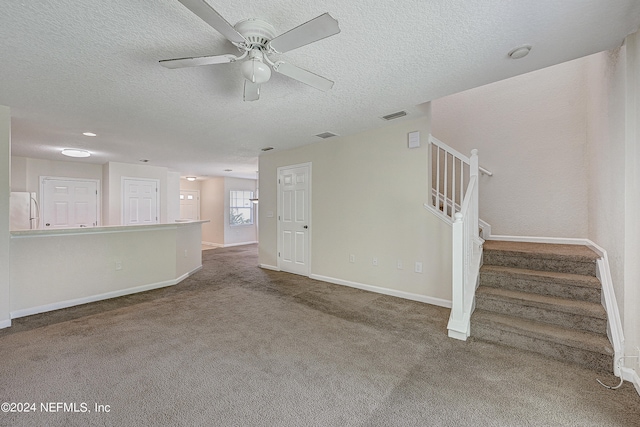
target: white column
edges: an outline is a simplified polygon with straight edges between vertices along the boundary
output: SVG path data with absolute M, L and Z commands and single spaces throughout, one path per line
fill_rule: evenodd
M 11 164 L 10 147 L 10 109 L 4 106 L 0 106 L 0 329 L 11 326 L 10 305 L 10 229 L 9 211 L 10 189 L 10 168 Z

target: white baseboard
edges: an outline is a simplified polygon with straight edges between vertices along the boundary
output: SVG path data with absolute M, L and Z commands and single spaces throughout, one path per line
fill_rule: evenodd
M 276 271 L 281 271 L 279 270 L 281 269 L 276 266 L 269 265 L 265 264 L 259 264 L 259 267 L 265 269 Z
M 209 246 L 219 248 L 223 247 L 225 245 L 216 243 L 202 241 L 201 244 L 205 246 Z
M 640 377 L 637 371 L 633 370 L 635 369 L 627 368 L 624 367 L 620 369 L 622 375 L 622 379 L 631 382 L 634 386 L 638 394 L 640 395 Z
M 451 301 L 433 297 L 386 288 L 349 281 L 315 274 L 311 274 L 309 277 L 313 279 L 340 285 L 351 287 L 368 291 L 401 298 L 430 304 L 447 308 L 451 308 Z
M 525 242 L 538 243 L 561 244 L 584 245 L 590 246 L 595 244 L 589 240 L 584 238 L 566 238 L 550 237 L 528 236 L 495 235 L 490 235 L 484 238 L 487 240 L 498 240 L 502 241 Z
M 255 244 L 259 242 L 257 241 L 247 241 L 249 242 L 244 242 L 229 244 L 224 244 L 223 247 L 230 247 L 246 245 Z
M 258 241 L 238 242 L 240 243 L 225 244 L 215 243 L 202 241 L 201 244 L 206 246 L 210 246 L 218 248 L 222 248 L 238 246 L 254 244 L 258 243 Z
M 0 329 L 6 328 L 11 326 L 11 319 L 7 319 L 9 320 L 4 320 L 0 321 Z
M 50 304 L 18 310 L 11 312 L 11 318 L 13 319 L 75 306 L 89 303 L 118 297 L 122 296 L 151 290 L 174 285 L 180 282 L 201 269 L 202 265 L 174 279 L 166 281 L 149 284 L 105 293 L 71 300 L 57 302 Z

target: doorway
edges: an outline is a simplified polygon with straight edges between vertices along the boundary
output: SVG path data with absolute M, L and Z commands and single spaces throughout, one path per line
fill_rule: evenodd
M 278 268 L 283 271 L 308 276 L 310 273 L 311 207 L 311 163 L 296 165 L 278 168 Z

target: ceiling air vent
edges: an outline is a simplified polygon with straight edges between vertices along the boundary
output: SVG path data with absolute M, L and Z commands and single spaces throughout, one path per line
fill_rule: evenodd
M 316 136 L 320 138 L 325 139 L 337 136 L 339 135 L 329 132 L 325 132 L 315 135 Z
M 382 119 L 387 120 L 387 121 L 399 118 L 407 115 L 407 112 L 405 111 L 400 111 L 393 113 L 383 116 Z

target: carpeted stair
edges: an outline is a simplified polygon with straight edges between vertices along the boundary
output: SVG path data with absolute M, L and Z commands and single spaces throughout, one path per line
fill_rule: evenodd
M 574 363 L 598 370 L 612 372 L 613 349 L 607 337 L 607 317 L 601 302 L 601 285 L 596 276 L 596 262 L 598 255 L 586 246 L 495 241 L 488 240 L 483 245 L 483 265 L 480 271 L 480 281 L 476 296 L 476 309 L 471 319 L 471 336 L 477 339 L 494 342 L 542 354 L 552 358 Z

